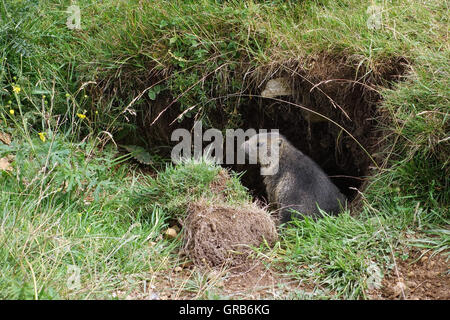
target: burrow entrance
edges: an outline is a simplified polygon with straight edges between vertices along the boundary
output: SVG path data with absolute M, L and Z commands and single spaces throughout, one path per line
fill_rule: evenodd
M 310 93 L 308 87 L 299 87 L 297 97 L 278 97 L 274 100 L 265 98 L 258 98 L 256 104 L 242 106 L 243 121 L 251 128 L 277 129 L 298 149 L 313 159 L 329 176 L 335 185 L 351 200 L 356 194 L 356 189 L 360 188 L 374 163 L 369 155 L 376 149 L 376 143 L 380 139 L 379 134 L 375 129 L 377 113 L 375 108 L 377 100 L 369 101 L 364 101 L 364 95 L 357 89 L 352 90 L 346 102 L 328 101 L 319 98 L 317 93 Z M 253 193 L 257 198 L 266 198 L 262 177 L 259 173 L 259 167 L 252 165 L 230 166 L 234 170 L 239 172 L 245 171 L 242 177 L 242 181 Z M 351 133 L 353 137 L 349 136 L 343 129 L 326 119 L 300 108 L 306 106 L 334 121 Z M 351 100 L 351 104 L 347 104 Z
M 352 81 L 337 80 L 322 84 L 314 88 L 313 84 L 299 76 L 295 77 L 284 75 L 281 79 L 289 80 L 293 90 L 292 95 L 272 98 L 257 97 L 253 103 L 241 106 L 242 118 L 244 123 L 252 128 L 278 129 L 295 147 L 313 159 L 329 175 L 331 179 L 346 196 L 351 200 L 357 193 L 356 189 L 360 188 L 374 163 L 375 160 L 372 155 L 377 149 L 377 143 L 380 139 L 380 132 L 376 132 L 376 119 L 379 115 L 376 107 L 380 100 L 379 95 L 366 87 L 356 84 Z M 232 167 L 237 171 L 246 171 L 243 175 L 242 180 L 244 185 L 254 192 L 255 196 L 265 198 L 266 196 L 258 167 L 245 165 L 241 167 Z M 303 108 L 318 112 L 313 113 Z
M 379 120 L 383 116 L 377 107 L 382 99 L 378 89 L 379 85 L 388 86 L 399 79 L 406 71 L 407 63 L 402 57 L 386 61 L 377 72 L 360 70 L 347 59 L 325 56 L 320 59 L 311 59 L 307 72 L 294 62 L 270 67 L 266 70 L 260 70 L 249 76 L 244 89 L 238 95 L 234 94 L 229 96 L 241 98 L 236 99 L 235 111 L 240 117 L 240 129 L 277 129 L 297 148 L 317 162 L 339 188 L 351 201 L 375 166 L 374 161 L 382 162 L 375 155 L 380 149 L 382 131 L 377 129 Z M 141 121 L 141 130 L 151 144 L 162 146 L 175 145 L 170 140 L 171 132 L 179 127 L 192 130 L 193 118 L 170 124 L 180 112 L 175 103 L 173 108 L 168 108 L 155 124 L 150 126 L 155 117 L 172 102 L 171 96 L 165 96 L 156 101 L 150 101 L 152 112 L 144 112 Z M 268 199 L 257 165 L 227 165 L 236 172 L 244 172 L 241 181 L 250 191 L 255 198 Z M 215 128 L 223 130 L 230 127 L 230 115 L 219 108 L 207 115 L 213 120 Z M 283 94 L 272 96 L 263 95 L 270 81 L 276 79 L 283 79 L 288 88 Z M 309 112 L 303 108 L 309 109 L 317 113 Z M 165 149 L 170 152 L 170 147 Z

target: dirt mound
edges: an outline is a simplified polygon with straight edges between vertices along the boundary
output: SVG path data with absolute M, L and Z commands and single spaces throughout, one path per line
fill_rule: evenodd
M 248 260 L 251 247 L 258 246 L 265 241 L 271 246 L 277 239 L 277 233 L 275 223 L 268 213 L 254 204 L 235 206 L 223 203 L 212 203 L 205 200 L 200 200 L 188 206 L 188 215 L 183 223 L 184 237 L 185 240 L 184 251 L 192 260 L 196 265 L 212 267 L 221 266 L 234 266 L 243 264 Z

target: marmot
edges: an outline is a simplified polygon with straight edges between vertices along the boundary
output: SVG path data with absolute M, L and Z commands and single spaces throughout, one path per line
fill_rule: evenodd
M 264 181 L 268 197 L 269 203 L 275 203 L 280 211 L 280 219 L 282 224 L 289 221 L 294 210 L 302 214 L 315 218 L 320 217 L 320 212 L 317 207 L 329 214 L 337 214 L 345 203 L 345 197 L 331 181 L 321 168 L 310 158 L 297 149 L 286 140 L 286 138 L 278 133 L 263 133 L 252 136 L 248 141 L 244 142 L 241 146 L 247 157 L 251 157 L 256 158 L 262 169 L 266 170 Z M 279 157 L 273 156 L 278 151 Z

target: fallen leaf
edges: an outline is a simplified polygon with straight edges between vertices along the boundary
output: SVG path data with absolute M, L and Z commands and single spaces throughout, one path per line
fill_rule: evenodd
M 0 130 L 0 141 L 1 141 L 6 144 L 9 145 L 10 145 L 11 141 L 11 135 L 7 133 L 1 132 Z
M 7 158 L 0 158 L 0 171 L 12 171 L 13 169 L 10 163 Z

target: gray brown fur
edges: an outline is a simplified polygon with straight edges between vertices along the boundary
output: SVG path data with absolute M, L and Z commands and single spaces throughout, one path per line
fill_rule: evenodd
M 329 214 L 338 214 L 345 202 L 345 197 L 331 181 L 321 168 L 310 158 L 297 149 L 287 141 L 285 137 L 277 133 L 270 133 L 266 134 L 259 134 L 252 137 L 241 146 L 248 156 L 250 152 L 254 152 L 260 148 L 267 148 L 275 143 L 279 145 L 279 155 L 278 170 L 274 175 L 265 175 L 264 180 L 269 202 L 276 204 L 280 211 L 280 219 L 282 223 L 289 221 L 294 210 L 301 214 L 316 218 L 321 216 L 318 207 Z M 258 156 L 258 163 L 266 167 L 271 165 L 266 158 Z

